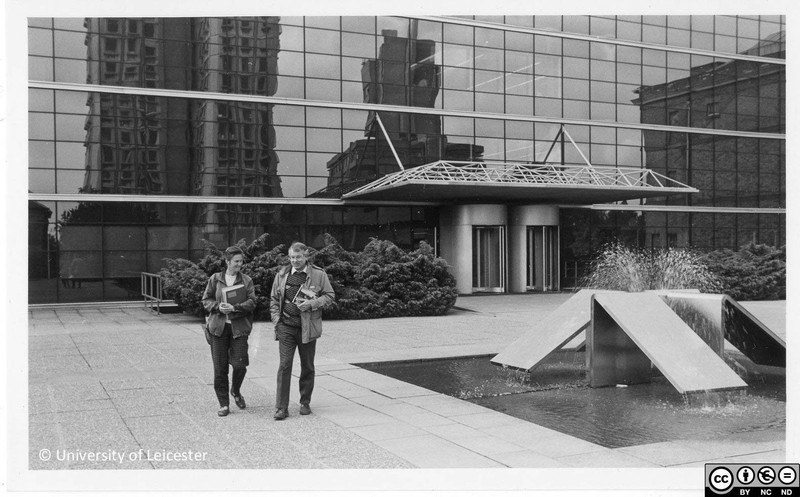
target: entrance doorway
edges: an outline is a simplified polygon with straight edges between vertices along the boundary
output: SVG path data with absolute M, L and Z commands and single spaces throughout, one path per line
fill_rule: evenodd
M 558 226 L 528 226 L 526 232 L 527 260 L 526 289 L 536 291 L 555 291 L 559 290 L 558 271 L 559 265 L 558 256 L 559 252 L 558 241 Z
M 494 292 L 501 293 L 505 291 L 505 272 L 506 268 L 505 245 L 505 230 L 503 226 L 473 226 L 472 253 L 473 258 L 472 285 L 474 292 Z

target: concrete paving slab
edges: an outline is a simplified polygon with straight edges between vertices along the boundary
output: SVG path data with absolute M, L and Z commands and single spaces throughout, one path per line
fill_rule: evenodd
M 424 427 L 427 432 L 448 440 L 453 440 L 469 438 L 482 438 L 488 436 L 487 434 L 476 429 L 457 422 L 451 422 L 446 424 Z M 514 450 L 519 450 L 519 445 L 518 447 Z
M 491 455 L 492 459 L 510 468 L 557 468 L 566 467 L 566 464 L 553 458 L 547 457 L 529 450 L 500 453 Z
M 553 296 L 530 295 L 473 297 L 463 300 L 477 312 L 457 311 L 445 317 L 350 321 L 325 321 L 325 333 L 317 348 L 318 376 L 310 416 L 298 416 L 296 377 L 300 368 L 295 366 L 289 419 L 279 422 L 272 420 L 277 352 L 268 323 L 257 323 L 254 333 L 263 332 L 243 387 L 249 405 L 245 411 L 234 408 L 229 417 L 217 418 L 209 352 L 194 317 L 172 314 L 159 316 L 138 307 L 75 315 L 75 310 L 32 310 L 29 314 L 30 359 L 38 368 L 29 371 L 29 464 L 31 468 L 114 469 L 105 463 L 53 462 L 44 467 L 36 447 L 62 447 L 71 440 L 81 440 L 103 451 L 111 441 L 151 450 L 207 450 L 207 462 L 144 461 L 125 469 L 153 468 L 276 469 L 330 468 L 555 467 L 578 464 L 584 458 L 590 466 L 605 448 L 460 400 L 362 370 L 349 362 L 355 357 L 388 360 L 490 355 L 523 333 L 527 322 L 569 297 L 560 293 Z M 785 453 L 784 431 L 776 430 L 693 445 L 689 442 L 631 453 L 616 450 L 620 467 L 627 467 L 633 457 L 656 465 L 691 466 L 691 462 L 675 465 L 681 454 L 708 449 L 709 459 L 745 457 L 754 453 L 776 458 Z M 130 364 L 99 358 L 103 353 L 126 357 Z M 88 325 L 90 317 L 102 315 L 109 325 Z M 98 426 L 110 436 L 92 435 Z M 93 355 L 87 363 L 78 352 Z M 69 366 L 75 359 L 82 367 Z
M 371 391 L 362 396 L 349 398 L 349 400 L 358 404 L 375 409 L 377 406 L 381 406 L 389 404 L 394 405 L 408 405 L 405 402 L 385 396 L 376 392 Z
M 411 425 L 426 429 L 427 427 L 447 424 L 451 424 L 453 421 L 446 417 L 429 412 L 409 415 L 404 417 L 404 421 Z
M 63 424 L 74 423 L 88 420 L 92 423 L 113 422 L 123 423 L 122 419 L 116 409 L 112 406 L 106 409 L 101 409 L 89 411 L 61 411 L 34 413 L 30 412 L 28 417 L 30 425 L 37 425 L 37 429 L 43 426 L 59 426 Z
M 388 422 L 366 426 L 353 427 L 349 430 L 369 441 L 389 440 L 394 439 L 425 435 L 426 431 L 398 420 L 393 420 Z
M 30 374 L 40 376 L 48 377 L 66 373 L 83 372 L 89 371 L 90 368 L 84 357 L 78 354 L 70 354 L 66 355 L 59 355 L 47 356 L 29 355 L 28 364 Z
M 424 435 L 399 439 L 385 440 L 375 442 L 380 446 L 401 457 L 417 467 L 424 468 L 481 468 L 504 467 L 501 463 L 485 457 L 455 444 L 432 435 Z
M 88 400 L 81 402 L 71 402 L 67 400 L 53 400 L 53 412 L 91 412 L 115 409 L 111 399 Z
M 132 450 L 138 448 L 137 442 L 124 424 L 119 423 L 99 422 L 91 416 L 86 419 L 75 423 L 61 423 L 60 428 L 64 434 L 65 448 L 79 449 L 85 447 L 111 447 L 128 449 Z
M 388 423 L 395 418 L 369 408 L 353 405 L 345 406 L 329 407 L 325 406 L 321 407 L 316 407 L 315 411 L 326 419 L 332 421 L 338 425 L 348 428 Z
M 618 448 L 614 450 L 655 464 L 664 467 L 676 466 L 710 460 L 709 459 L 714 454 L 700 448 L 688 447 L 675 442 L 658 442 L 660 443 L 647 444 L 635 446 Z
M 767 464 L 774 463 L 783 463 L 787 462 L 785 450 L 775 450 L 771 451 L 761 452 L 729 457 L 720 459 L 715 458 L 713 462 L 728 463 L 732 464 L 739 463 L 751 463 L 755 462 Z
M 676 440 L 675 443 L 694 449 L 708 452 L 718 459 L 765 452 L 776 450 L 785 450 L 786 444 L 784 436 L 777 430 L 734 434 L 725 439 L 707 440 Z
M 385 396 L 395 399 L 402 399 L 420 397 L 425 397 L 431 395 L 432 391 L 418 386 L 398 381 L 394 384 L 371 385 L 370 389 Z
M 457 444 L 474 452 L 493 459 L 493 456 L 499 454 L 519 451 L 521 447 L 498 438 L 486 435 L 482 436 L 467 436 L 463 437 L 450 435 L 447 439 Z
M 408 402 L 440 415 L 448 417 L 485 414 L 494 412 L 484 407 L 457 399 L 447 396 L 439 394 L 440 395 L 430 395 L 417 397 L 408 399 Z M 500 418 L 493 418 L 492 422 L 501 423 Z M 502 422 L 508 421 L 503 418 Z
M 412 405 L 399 401 L 398 402 L 388 403 L 370 406 L 373 410 L 390 416 L 397 419 L 403 419 L 407 416 L 428 412 L 426 410 L 417 406 Z M 357 398 L 355 401 L 361 403 Z
M 30 336 L 28 342 L 29 350 L 37 352 L 37 355 L 45 356 L 57 354 L 67 354 L 69 350 L 78 350 L 76 344 L 71 340 L 70 335 L 63 335 Z
M 553 430 L 530 423 L 521 424 L 519 423 L 509 423 L 501 426 L 490 426 L 481 428 L 480 431 L 493 436 L 509 441 L 529 450 L 552 457 L 567 455 L 557 452 L 561 450 L 557 448 L 552 454 L 547 452 L 547 447 L 554 446 L 558 447 L 558 443 L 562 441 L 569 442 L 574 438 Z M 585 444 L 580 444 L 581 448 L 585 448 Z M 591 447 L 592 450 L 601 446 Z M 546 445 L 543 442 L 548 441 Z
M 504 420 L 508 416 L 486 409 L 487 412 L 453 415 L 446 416 L 455 421 L 474 428 L 478 428 L 493 427 L 504 424 L 507 420 Z
M 571 467 L 594 468 L 640 468 L 659 467 L 658 465 L 627 454 L 609 449 L 604 449 L 587 453 L 578 454 L 570 456 L 558 457 L 557 460 Z

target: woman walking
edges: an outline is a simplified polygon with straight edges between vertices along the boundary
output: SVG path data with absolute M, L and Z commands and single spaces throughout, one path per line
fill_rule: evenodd
M 254 285 L 251 278 L 240 271 L 244 261 L 244 254 L 241 248 L 233 245 L 224 251 L 227 269 L 211 276 L 204 292 L 202 303 L 209 316 L 208 325 L 211 336 L 211 350 L 214 372 L 214 389 L 219 402 L 218 416 L 226 416 L 230 413 L 229 402 L 229 383 L 228 376 L 229 366 L 233 367 L 230 390 L 236 404 L 241 409 L 245 409 L 246 404 L 240 390 L 249 363 L 248 350 L 248 337 L 252 329 L 253 314 L 256 304 Z M 242 297 L 236 298 L 237 293 Z

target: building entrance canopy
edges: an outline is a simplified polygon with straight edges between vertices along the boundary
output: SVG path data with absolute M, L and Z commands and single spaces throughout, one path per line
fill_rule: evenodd
M 572 204 L 602 203 L 673 194 L 697 193 L 698 190 L 647 169 L 631 167 L 595 166 L 588 164 L 544 164 L 530 163 L 439 161 L 392 173 L 344 195 L 343 199 L 362 200 L 392 200 L 453 202 L 461 200 Z

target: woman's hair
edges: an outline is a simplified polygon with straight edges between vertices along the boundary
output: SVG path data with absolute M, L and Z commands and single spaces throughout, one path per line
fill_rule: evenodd
M 237 255 L 241 255 L 244 257 L 245 255 L 243 251 L 240 247 L 236 246 L 231 246 L 226 249 L 223 254 L 225 260 L 228 261 L 232 260 L 233 257 Z
M 304 243 L 297 241 L 296 241 L 291 244 L 289 251 L 299 252 L 305 254 L 307 254 L 308 248 Z

